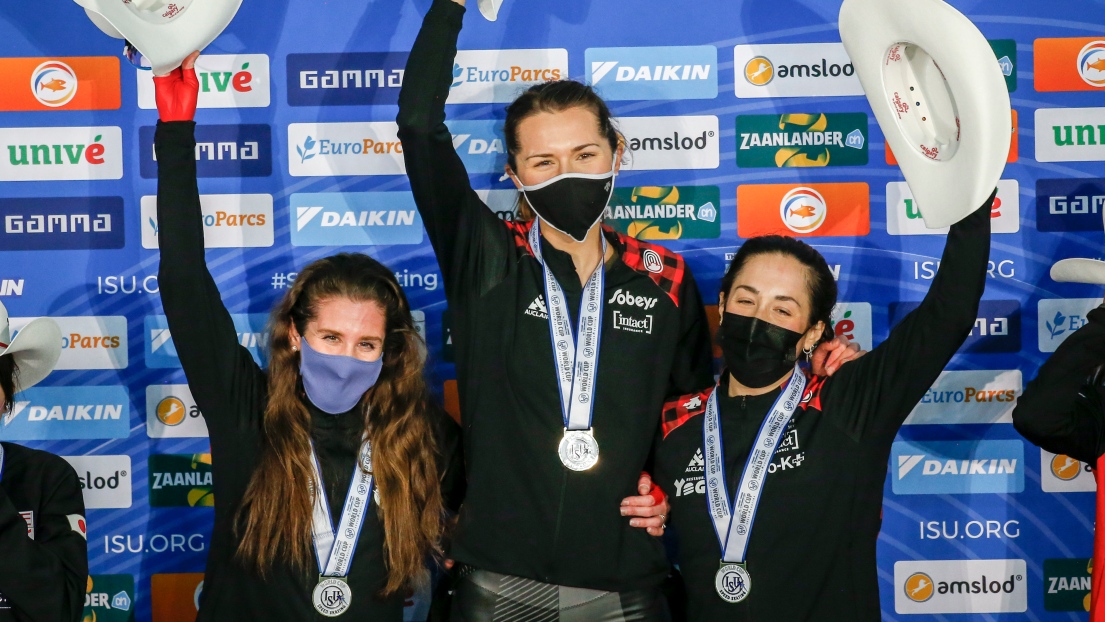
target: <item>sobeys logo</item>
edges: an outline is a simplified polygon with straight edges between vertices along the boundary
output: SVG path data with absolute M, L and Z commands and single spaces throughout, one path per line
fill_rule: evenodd
M 91 144 L 26 144 L 8 145 L 9 158 L 10 164 L 14 166 L 27 165 L 59 165 L 68 164 L 75 165 L 84 162 L 95 165 L 104 163 L 105 146 L 101 143 L 102 135 L 97 134 Z
M 87 580 L 82 622 L 132 622 L 134 618 L 134 579 L 132 575 L 125 574 L 117 575 L 90 575 Z
M 1044 559 L 1043 570 L 1044 606 L 1047 611 L 1070 611 L 1089 612 L 1090 606 L 1092 559 L 1077 558 L 1075 559 Z
M 736 129 L 738 137 L 737 164 L 741 167 L 810 167 L 864 165 L 868 163 L 867 134 L 868 123 L 866 113 L 829 113 L 825 114 L 744 115 L 737 116 Z
M 719 238 L 720 233 L 720 219 L 717 207 L 720 203 L 720 192 L 717 186 L 639 186 L 616 188 L 605 212 L 605 222 L 618 231 L 638 239 L 655 240 Z
M 151 507 L 188 507 L 213 506 L 211 454 L 151 454 L 149 458 L 149 502 Z

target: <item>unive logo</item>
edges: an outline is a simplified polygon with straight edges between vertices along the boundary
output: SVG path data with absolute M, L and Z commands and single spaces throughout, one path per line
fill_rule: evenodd
M 1091 492 L 1096 492 L 1096 481 L 1090 466 L 1070 456 L 1059 454 L 1054 454 L 1041 449 L 1040 458 L 1041 488 L 1046 493 Z
M 96 249 L 119 249 L 125 246 L 123 207 L 123 197 L 36 197 L 32 198 L 0 198 L 0 251 Z
M 397 104 L 409 53 L 370 52 L 366 53 L 324 53 L 288 54 L 287 62 L 288 106 L 319 106 Z
M 863 349 L 870 350 L 874 347 L 872 335 L 872 317 L 871 304 L 864 302 L 839 302 L 834 307 L 831 318 L 833 330 L 835 335 L 857 343 Z
M 130 426 L 130 401 L 125 386 L 80 386 L 76 387 L 33 387 L 18 393 L 11 412 L 0 415 L 0 439 L 14 441 L 47 440 L 74 440 L 128 438 Z
M 1042 232 L 1065 231 L 1100 231 L 1105 213 L 1105 178 L 1085 178 L 1071 179 L 1038 179 L 1036 183 L 1036 215 L 1037 229 Z
M 959 352 L 964 353 L 1004 353 L 1019 352 L 1021 348 L 1021 313 L 1019 301 L 1013 300 L 982 300 L 979 305 L 979 316 Z M 890 325 L 894 326 L 909 313 L 921 305 L 917 302 L 893 302 L 889 304 Z
M 1038 108 L 1035 113 L 1035 138 L 1036 160 L 1042 162 L 1081 161 L 1094 161 L 1105 160 L 1105 106 L 1096 108 Z
M 214 507 L 212 484 L 211 455 L 208 453 L 184 455 L 151 454 L 148 461 L 149 483 L 149 502 L 151 507 Z
M 1036 38 L 1033 45 L 1034 57 L 1034 72 L 1035 90 L 1042 92 L 1083 91 L 1098 91 L 1105 88 L 1105 40 L 1099 37 L 1076 37 L 1072 38 Z
M 848 182 L 844 183 L 823 183 L 802 185 L 786 184 L 744 184 L 737 187 L 737 235 L 745 238 L 773 234 L 792 235 L 797 237 L 818 236 L 866 236 L 870 230 L 869 203 L 869 189 L 866 183 Z
M 0 58 L 0 111 L 98 110 L 115 110 L 120 108 L 121 102 L 119 60 L 113 57 L 29 57 L 25 58 Z
M 968 560 L 900 561 L 894 564 L 895 610 L 897 614 L 936 614 L 1025 612 L 1027 608 L 1026 561 L 1018 559 L 974 559 Z
M 1067 611 L 1090 612 L 1092 581 L 1092 559 L 1084 558 L 1059 559 L 1045 559 L 1043 563 L 1044 609 L 1048 611 Z
M 146 315 L 144 322 L 145 344 L 145 364 L 147 368 L 180 368 L 181 366 L 165 315 Z M 230 314 L 235 328 L 238 344 L 247 349 L 261 368 L 267 366 L 267 360 L 263 358 L 263 347 L 267 340 L 266 323 L 268 319 L 268 314 Z
M 273 217 L 273 197 L 267 194 L 243 194 L 239 195 L 200 195 L 200 201 L 204 234 L 204 248 L 228 248 L 271 247 L 274 242 Z M 158 239 L 157 196 L 148 195 L 142 197 L 140 210 L 143 249 L 159 249 Z
M 408 244 L 420 244 L 423 239 L 423 224 L 411 192 L 360 192 L 356 193 L 297 193 L 290 196 L 291 238 L 293 246 L 346 246 Z
M 549 49 L 467 50 L 459 50 L 454 61 L 452 86 L 446 103 L 452 104 L 471 103 L 507 103 L 513 101 L 522 91 L 536 84 L 563 79 L 569 77 L 567 49 Z
M 886 187 L 887 232 L 892 235 L 945 235 L 950 231 L 950 227 L 930 229 L 925 225 L 921 209 L 917 204 L 907 183 L 903 182 L 887 182 Z M 1015 233 L 1019 231 L 1020 219 L 1020 203 L 1019 182 L 1014 179 L 1000 179 L 997 184 L 997 194 L 991 209 L 991 233 Z
M 69 103 L 76 94 L 79 82 L 75 71 L 68 65 L 61 61 L 48 61 L 41 64 L 32 72 L 31 85 L 32 94 L 42 105 L 53 108 L 62 107 Z
M 132 498 L 131 459 L 129 455 L 87 456 L 62 456 L 76 471 L 81 484 L 86 509 L 111 509 L 128 508 L 132 506 Z
M 1083 326 L 1088 322 L 1087 314 L 1101 304 L 1101 300 L 1093 298 L 1079 298 L 1075 299 L 1042 299 L 1038 301 L 1037 315 L 1038 319 L 1038 348 L 1043 353 L 1054 352 L 1061 343 L 1071 334 Z
M 266 177 L 272 174 L 272 150 L 271 127 L 266 124 L 235 124 L 231 125 L 199 125 L 195 126 L 197 177 Z M 143 178 L 156 179 L 158 172 L 154 144 L 155 126 L 141 126 L 139 130 L 140 173 Z
M 117 127 L 43 127 L 39 128 L 0 128 L 0 153 L 6 153 L 7 158 L 0 156 L 0 181 L 112 180 L 121 178 L 123 173 L 121 128 Z
M 62 334 L 62 352 L 54 369 L 65 370 L 125 369 L 128 365 L 127 319 L 123 316 L 69 316 L 53 318 L 58 325 Z M 14 337 L 33 318 L 23 317 L 12 317 L 9 322 Z
M 856 96 L 864 93 L 849 57 L 842 43 L 801 43 L 797 44 L 773 44 L 739 45 L 734 47 L 735 95 L 739 98 L 827 96 Z
M 501 174 L 507 161 L 506 150 L 501 132 L 500 122 L 488 120 L 454 120 L 446 122 L 451 133 L 453 146 L 464 164 L 468 174 L 494 173 Z
M 738 142 L 737 163 L 739 167 L 811 167 L 864 165 L 868 163 L 867 137 L 867 115 L 863 113 L 793 114 L 778 115 L 740 115 L 735 119 Z
M 607 100 L 646 100 L 711 99 L 717 97 L 717 49 L 713 46 L 671 46 L 667 47 L 635 47 L 589 48 L 585 51 L 585 66 L 587 70 L 587 81 Z
M 713 169 L 718 167 L 720 158 L 719 125 L 717 116 L 661 116 L 657 117 L 623 117 L 618 120 L 630 154 L 629 164 L 622 168 L 630 170 Z
M 1011 414 L 1023 387 L 1022 373 L 1018 370 L 966 370 L 962 371 L 944 371 L 905 420 L 904 424 L 979 424 L 1012 423 Z
M 209 434 L 205 421 L 193 398 L 188 385 L 184 384 L 147 385 L 146 392 L 146 433 L 151 438 L 207 438 Z
M 615 188 L 604 214 L 604 223 L 620 232 L 641 240 L 710 239 L 719 237 L 721 224 L 717 208 L 720 203 L 720 192 L 716 186 L 637 186 L 631 187 Z
M 289 175 L 296 176 L 385 175 L 398 175 L 405 174 L 402 146 L 397 136 L 398 126 L 393 122 L 359 122 L 355 123 L 293 123 L 288 126 L 288 145 L 296 147 L 289 151 Z
M 196 64 L 196 71 L 199 84 L 197 108 L 226 108 L 267 107 L 270 103 L 270 76 L 268 56 L 263 54 L 239 54 L 233 55 L 205 54 L 199 58 Z M 137 71 L 138 105 L 143 109 L 157 109 L 152 71 Z
M 133 622 L 134 616 L 132 609 L 134 598 L 134 576 L 129 574 L 117 575 L 89 575 L 87 582 L 82 622 Z
M 1021 440 L 981 440 L 977 441 L 902 441 L 893 443 L 890 463 L 892 490 L 897 495 L 1001 493 L 1022 492 L 1024 488 L 1024 446 Z

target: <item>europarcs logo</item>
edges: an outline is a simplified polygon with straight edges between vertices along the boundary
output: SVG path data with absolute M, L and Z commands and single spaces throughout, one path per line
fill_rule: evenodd
M 522 91 L 531 86 L 568 77 L 568 53 L 566 49 L 549 49 L 461 50 L 457 51 L 452 72 L 453 80 L 446 103 L 509 103 Z
M 393 122 L 356 122 L 352 123 L 293 123 L 288 126 L 289 162 L 289 174 L 293 176 L 394 175 L 405 174 L 402 145 L 397 136 L 398 126 Z

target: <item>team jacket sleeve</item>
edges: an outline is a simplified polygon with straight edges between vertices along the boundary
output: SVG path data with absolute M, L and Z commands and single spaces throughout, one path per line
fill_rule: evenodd
M 466 494 L 466 484 L 460 426 L 439 406 L 435 404 L 430 407 L 430 413 L 435 419 L 435 429 L 439 454 L 439 468 L 443 501 L 447 511 L 454 514 L 458 512 Z
M 236 419 L 258 415 L 259 409 L 253 407 L 264 384 L 264 376 L 247 349 L 239 344 L 235 327 L 205 262 L 202 216 L 196 177 L 194 122 L 158 122 L 155 145 L 158 162 L 158 237 L 161 254 L 159 273 L 160 294 L 172 337 L 193 396 L 211 431 L 217 434 L 219 429 L 247 423 Z
M 710 332 L 702 300 L 693 275 L 687 266 L 686 278 L 682 284 L 680 312 L 680 337 L 675 354 L 672 374 L 667 392 L 667 398 L 684 395 L 700 391 L 714 383 L 713 364 Z
M 35 539 L 28 538 L 27 523 L 18 512 L 4 489 L 0 489 L 0 591 L 7 599 L 20 620 L 35 622 L 80 621 L 83 609 L 88 571 L 86 538 L 75 530 L 70 518 L 83 520 L 85 512 L 80 483 L 73 469 L 66 464 L 50 480 L 50 490 L 45 493 L 39 516 L 35 516 Z
M 822 395 L 823 409 L 857 439 L 875 436 L 884 440 L 892 439 L 904 420 L 930 387 L 971 332 L 976 320 L 980 301 L 984 288 L 990 248 L 990 213 L 991 197 L 984 206 L 951 227 L 938 272 L 921 304 L 892 329 L 886 341 L 855 362 L 844 365 L 826 384 Z
M 402 143 L 407 173 L 417 206 L 442 271 L 447 296 L 452 300 L 461 292 L 478 295 L 488 290 L 503 277 L 514 247 L 510 232 L 476 195 L 462 161 L 453 146 L 451 133 L 445 124 L 445 103 L 452 83 L 457 41 L 465 9 L 451 0 L 435 0 L 427 14 L 410 53 L 399 98 L 398 135 Z
M 1092 465 L 1103 452 L 1103 434 L 1105 430 L 1105 400 L 1099 383 L 1088 384 L 1087 380 L 1100 365 L 1105 364 L 1105 306 L 1092 310 L 1088 315 L 1088 323 L 1069 336 L 1040 368 L 1037 377 L 1028 383 L 1013 412 L 1013 423 L 1018 432 L 1031 442 L 1053 453 L 1067 455 Z

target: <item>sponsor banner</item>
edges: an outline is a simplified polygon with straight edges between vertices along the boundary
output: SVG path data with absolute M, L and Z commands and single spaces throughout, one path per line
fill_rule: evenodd
M 864 165 L 868 163 L 868 122 L 866 113 L 791 113 L 779 115 L 740 115 L 736 117 L 737 151 L 737 163 L 739 167 L 812 167 Z
M 267 194 L 200 195 L 205 248 L 228 248 L 271 247 L 274 242 L 273 215 L 273 197 Z M 158 238 L 157 196 L 147 195 L 141 198 L 141 215 L 142 247 L 148 249 L 159 249 Z
M 501 122 L 490 120 L 456 120 L 447 122 L 453 141 L 453 146 L 464 164 L 468 174 L 493 173 L 502 174 L 507 161 L 501 129 Z
M 1017 59 L 1016 41 L 1013 39 L 988 40 L 998 62 L 999 66 L 1005 79 L 1006 85 L 1009 92 L 1014 92 L 1017 88 L 1017 70 L 1018 66 Z
M 81 110 L 118 110 L 121 105 L 120 64 L 117 57 L 52 57 L 0 58 L 0 111 Z
M 452 104 L 475 103 L 510 103 L 524 90 L 536 84 L 569 78 L 567 49 L 511 49 L 507 50 L 458 50 L 454 61 L 453 80 L 446 103 Z
M 271 127 L 266 124 L 230 124 L 226 125 L 197 125 L 195 129 L 196 145 L 197 177 L 269 177 L 272 172 L 272 158 Z M 143 178 L 157 179 L 157 165 L 154 147 L 155 126 L 141 126 L 139 130 L 140 173 Z
M 1041 488 L 1045 493 L 1096 492 L 1096 482 L 1090 465 L 1079 461 L 1069 456 L 1051 453 L 1041 449 L 1040 454 Z
M 861 349 L 870 350 L 874 347 L 872 335 L 871 303 L 863 302 L 840 302 L 835 305 L 832 314 L 832 322 L 835 335 L 857 343 Z
M 1040 162 L 1085 161 L 1096 161 L 1105 160 L 1105 106 L 1096 108 L 1038 108 L 1035 113 L 1035 138 L 1036 160 Z
M 211 454 L 206 454 L 150 454 L 148 459 L 149 491 L 149 506 L 154 507 L 214 507 L 212 483 L 212 475 Z
M 1038 301 L 1037 315 L 1038 337 L 1038 349 L 1044 353 L 1054 352 L 1061 343 L 1071 334 L 1083 326 L 1088 322 L 1087 316 L 1088 312 L 1102 304 L 1101 298 L 1074 298 L 1070 299 L 1042 299 Z
M 742 184 L 737 187 L 737 231 L 739 237 L 748 238 L 763 235 L 777 234 L 800 237 L 843 236 L 865 236 L 870 232 L 869 189 L 867 183 L 847 182 L 843 183 L 785 184 Z
M 195 67 L 199 84 L 198 108 L 234 108 L 267 107 L 270 103 L 270 76 L 268 56 L 263 54 L 204 54 L 197 61 Z M 156 110 L 155 90 L 151 71 L 136 71 L 139 108 Z
M 886 187 L 887 232 L 892 235 L 945 235 L 950 231 L 950 227 L 931 229 L 927 228 L 923 220 L 921 210 L 917 204 L 907 183 L 903 182 L 887 182 Z M 991 210 L 991 233 L 1017 233 L 1020 228 L 1020 203 L 1019 182 L 1014 179 L 1002 179 L 997 182 L 997 195 Z
M 1036 38 L 1033 44 L 1034 70 L 1034 85 L 1037 92 L 1085 91 L 1099 91 L 1105 89 L 1105 37 L 1075 37 L 1073 38 Z
M 1091 599 L 1091 580 L 1092 560 L 1088 558 L 1076 558 L 1072 559 L 1045 559 L 1043 563 L 1043 597 L 1045 611 L 1068 611 L 1089 612 Z
M 175 573 L 171 574 L 152 574 L 151 579 L 150 592 L 152 615 L 152 622 L 195 622 L 198 612 L 200 596 L 202 592 L 204 581 L 204 573 Z
M 636 186 L 632 187 L 616 187 L 605 211 L 604 222 L 617 231 L 642 240 L 705 239 L 719 238 L 720 232 L 720 192 L 717 186 Z
M 1075 179 L 1038 179 L 1036 183 L 1036 219 L 1037 229 L 1042 232 L 1065 231 L 1101 231 L 1105 213 L 1105 178 L 1079 178 Z
M 64 127 L 0 128 L 0 181 L 116 180 L 123 177 L 121 128 L 114 126 L 98 127 Z
M 144 322 L 144 353 L 146 368 L 180 368 L 181 366 L 165 315 L 146 315 Z M 265 327 L 269 316 L 265 314 L 230 314 L 239 344 L 247 349 L 258 364 L 263 367 L 267 365 L 267 360 L 262 357 L 262 348 L 267 338 Z
M 864 92 L 846 51 L 842 43 L 800 43 L 796 44 L 773 44 L 737 45 L 734 49 L 735 95 L 739 98 L 833 96 L 863 96 Z
M 1024 446 L 1021 440 L 990 440 L 964 441 L 902 441 L 893 443 L 890 470 L 893 493 L 899 495 L 1000 493 L 1022 492 L 1024 488 Z
M 134 618 L 135 587 L 133 575 L 127 574 L 117 575 L 92 575 L 88 577 L 82 617 L 82 622 L 132 622 Z
M 8 441 L 109 439 L 128 438 L 130 428 L 130 400 L 125 386 L 112 386 L 41 387 L 37 386 L 18 392 L 11 411 L 0 416 L 0 439 Z
M 965 370 L 961 371 L 944 371 L 905 420 L 904 424 L 979 424 L 1012 423 L 1011 414 L 1017 400 L 1023 389 L 1023 382 L 1020 370 Z
M 396 104 L 409 54 L 393 52 L 356 52 L 352 53 L 322 53 L 288 54 L 287 61 L 288 106 L 322 106 Z
M 122 197 L 35 197 L 31 198 L 0 198 L 0 217 L 4 221 L 0 233 L 0 251 L 100 249 L 121 249 L 125 246 L 124 203 Z
M 979 306 L 978 317 L 966 340 L 960 348 L 958 353 L 1008 353 L 1019 352 L 1021 347 L 1021 314 L 1019 302 L 1014 300 L 981 300 Z M 893 302 L 889 304 L 890 325 L 894 326 L 908 314 L 920 306 L 920 302 Z
M 493 213 L 502 220 L 510 222 L 522 219 L 518 214 L 522 193 L 515 189 L 506 190 L 502 189 L 491 190 L 487 189 L 474 189 L 477 195 Z
M 149 385 L 146 389 L 146 430 L 149 438 L 205 438 L 209 436 L 205 420 L 197 407 L 187 384 L 164 384 L 160 385 Z
M 355 122 L 351 123 L 293 123 L 288 126 L 289 164 L 289 174 L 293 176 L 389 175 L 400 175 L 405 174 L 402 146 L 397 136 L 398 126 L 393 122 Z
M 624 170 L 714 169 L 719 166 L 719 155 L 718 118 L 714 116 L 662 116 L 658 117 L 619 117 L 619 127 L 626 141 L 630 164 Z
M 62 456 L 75 470 L 80 481 L 86 509 L 115 509 L 132 507 L 132 498 L 131 457 L 127 455 L 105 455 L 101 456 Z
M 0 296 L 22 296 L 25 284 L 25 279 L 0 279 Z
M 293 246 L 333 246 L 419 244 L 423 241 L 423 224 L 411 192 L 362 192 L 358 193 L 292 193 L 289 202 L 291 241 Z
M 660 100 L 713 99 L 718 95 L 717 74 L 717 48 L 709 45 L 699 46 L 638 47 L 590 48 L 585 51 L 586 80 L 606 101 L 631 100 Z
M 128 365 L 127 319 L 123 316 L 69 316 L 67 317 L 53 317 L 62 333 L 62 352 L 54 369 L 61 370 L 118 369 L 125 369 Z M 27 323 L 36 318 L 22 317 L 11 317 L 10 324 L 13 339 Z
M 895 610 L 898 614 L 1000 613 L 1009 612 L 1018 613 L 1027 611 L 1026 561 L 1019 559 L 973 559 L 966 560 L 899 561 L 894 564 Z
M 1010 146 L 1006 161 L 1008 163 L 1013 163 L 1018 161 L 1019 155 L 1019 146 L 1018 113 L 1014 108 L 1011 112 L 1011 125 L 1012 123 Z M 884 143 L 885 147 L 885 159 L 887 164 L 896 166 L 898 163 L 888 143 Z

